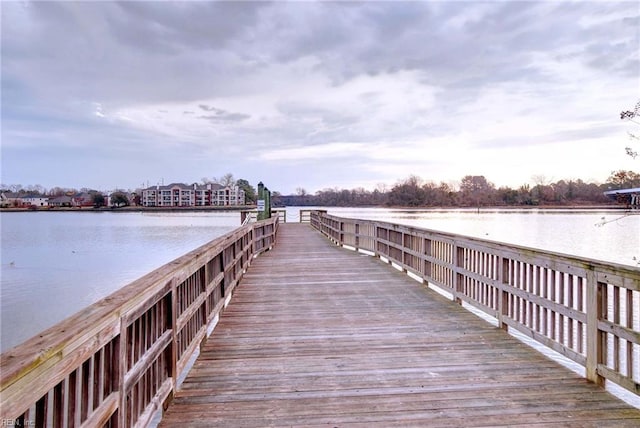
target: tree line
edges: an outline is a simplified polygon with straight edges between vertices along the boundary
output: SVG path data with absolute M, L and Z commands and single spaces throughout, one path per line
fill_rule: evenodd
M 363 188 L 349 189 L 325 189 L 310 195 L 300 187 L 294 195 L 281 195 L 276 192 L 272 200 L 280 205 L 321 206 L 381 206 L 426 207 L 447 206 L 456 207 L 499 206 L 550 206 L 604 204 L 612 202 L 602 192 L 616 189 L 640 187 L 640 174 L 630 171 L 619 170 L 612 173 L 604 184 L 588 183 L 581 180 L 562 180 L 551 182 L 542 176 L 534 177 L 535 185 L 525 184 L 517 188 L 497 187 L 483 176 L 466 175 L 458 184 L 440 182 L 426 181 L 416 175 L 412 175 L 389 188 L 383 185 L 372 191 Z
M 371 191 L 363 188 L 347 189 L 330 188 L 318 191 L 314 194 L 307 193 L 305 189 L 299 187 L 294 195 L 283 195 L 275 190 L 272 194 L 272 203 L 277 206 L 375 206 L 430 207 L 442 206 L 453 207 L 501 206 L 550 206 L 604 204 L 612 202 L 602 193 L 609 190 L 640 187 L 640 174 L 632 171 L 619 170 L 612 173 L 604 184 L 590 183 L 579 180 L 560 180 L 552 183 L 543 176 L 533 177 L 534 185 L 524 184 L 517 188 L 497 187 L 483 176 L 466 175 L 459 183 L 436 182 L 423 179 L 413 174 L 392 186 L 382 185 Z M 0 185 L 0 190 L 23 194 L 39 194 L 53 197 L 68 194 L 83 192 L 95 195 L 97 205 L 104 201 L 104 196 L 99 192 L 87 188 L 77 189 L 55 187 L 48 190 L 40 186 Z M 225 186 L 236 185 L 244 190 L 248 204 L 255 203 L 257 198 L 256 189 L 245 179 L 236 179 L 229 173 L 220 178 L 202 179 L 202 183 L 217 183 Z M 131 192 L 117 191 L 111 194 L 112 198 L 120 198 L 117 203 L 128 205 Z

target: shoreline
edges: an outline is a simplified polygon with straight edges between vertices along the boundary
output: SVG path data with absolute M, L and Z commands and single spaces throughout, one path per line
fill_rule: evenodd
M 423 207 L 407 206 L 313 206 L 294 206 L 300 209 L 352 208 L 376 208 L 414 211 L 463 209 L 468 210 L 478 210 L 482 211 L 491 210 L 580 210 L 600 210 L 604 209 L 626 211 L 636 211 L 632 208 L 618 204 L 603 204 L 597 205 L 589 204 L 587 205 L 540 205 L 536 206 L 524 205 L 515 206 L 511 205 L 505 206 L 501 205 L 476 207 L 472 206 L 427 206 Z M 115 212 L 177 212 L 256 211 L 257 205 L 242 205 L 240 206 L 216 206 L 194 207 L 146 207 L 138 206 L 116 207 L 102 207 L 98 208 L 90 207 L 70 207 L 0 208 L 0 212 Z M 272 209 L 286 209 L 287 205 L 283 207 L 272 207 Z
M 256 205 L 246 205 L 242 206 L 216 206 L 194 207 L 146 207 L 138 206 L 116 207 L 101 207 L 97 208 L 91 207 L 63 207 L 11 208 L 1 208 L 0 212 L 74 212 L 149 212 L 191 212 L 214 211 L 239 211 L 256 209 Z

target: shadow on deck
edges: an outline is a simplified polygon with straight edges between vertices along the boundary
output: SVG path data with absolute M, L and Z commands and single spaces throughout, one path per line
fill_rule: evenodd
M 161 421 L 160 426 L 228 426 L 239 427 L 262 426 L 490 426 L 519 425 L 600 427 L 640 426 L 640 410 L 634 408 L 462 308 L 373 257 L 338 248 L 308 225 L 282 224 L 275 248 L 254 261 L 196 362 Z

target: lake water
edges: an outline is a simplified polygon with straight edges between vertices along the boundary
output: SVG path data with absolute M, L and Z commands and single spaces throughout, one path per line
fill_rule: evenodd
M 8 349 L 58 322 L 156 268 L 239 226 L 240 212 L 193 212 L 171 213 L 107 212 L 38 212 L 20 213 L 0 212 L 1 249 L 0 322 L 0 351 Z M 347 217 L 384 220 L 493 240 L 636 266 L 640 257 L 640 215 L 625 216 L 620 210 L 585 210 L 569 211 L 547 210 L 430 210 L 409 210 L 338 208 L 327 208 L 330 214 Z M 299 221 L 299 207 L 287 208 L 287 221 Z
M 0 340 L 0 349 L 5 350 L 21 342 L 117 290 L 130 282 L 240 225 L 240 214 L 236 212 L 202 213 L 66 212 L 36 212 L 22 213 L 0 213 L 1 237 Z

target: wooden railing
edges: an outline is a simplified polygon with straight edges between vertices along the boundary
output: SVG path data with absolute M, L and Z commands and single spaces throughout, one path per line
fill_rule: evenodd
M 243 226 L 210 242 L 154 271 L 0 356 L 0 420 L 3 426 L 95 427 L 100 426 L 126 427 L 147 425 L 155 412 L 168 402 L 178 386 L 177 380 L 194 354 L 213 328 L 236 286 L 254 257 L 274 245 L 279 222 L 276 216 L 271 219 Z
M 258 213 L 257 209 L 253 209 L 249 210 L 243 210 L 240 212 L 241 216 L 241 220 L 242 226 L 249 223 L 256 222 L 258 217 Z M 280 223 L 287 223 L 286 213 L 287 215 L 286 209 L 281 208 L 279 209 L 272 209 L 272 216 L 277 213 L 280 219 Z
M 310 223 L 311 221 L 311 217 L 312 213 L 317 212 L 313 210 L 303 209 L 299 210 L 299 222 L 304 223 Z M 324 212 L 326 211 L 321 211 Z
M 513 328 L 583 366 L 588 379 L 601 385 L 608 380 L 636 394 L 640 394 L 640 268 L 609 263 L 550 252 L 384 222 L 339 218 L 317 210 L 311 214 L 311 225 L 337 244 L 368 252 L 446 291 L 459 303 L 464 302 L 495 318 L 502 329 Z

